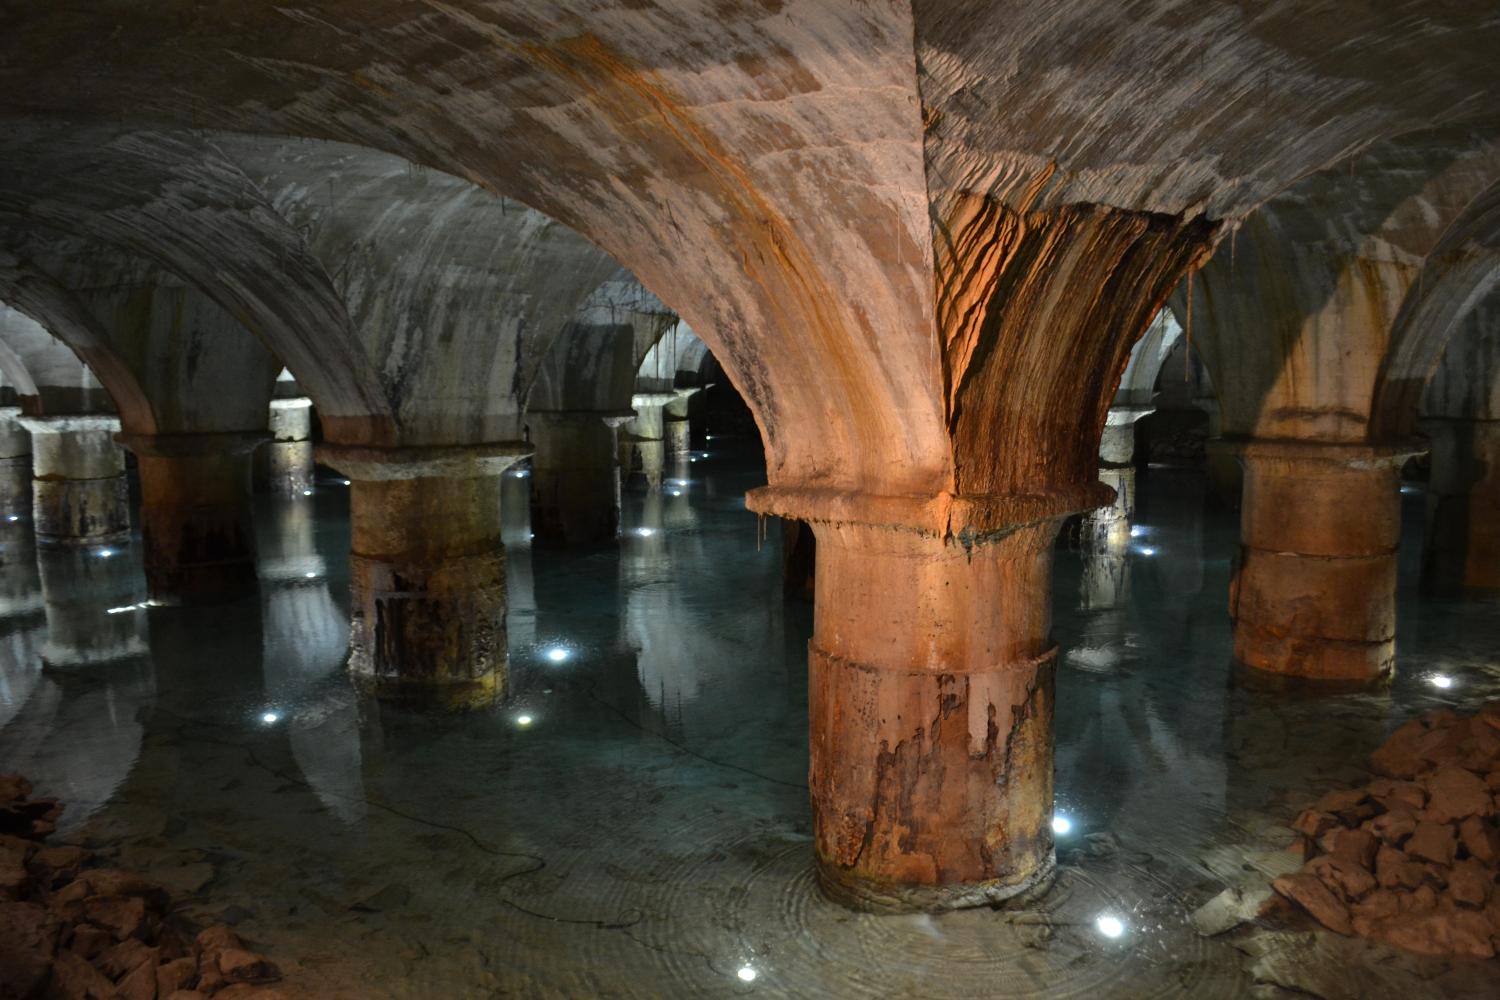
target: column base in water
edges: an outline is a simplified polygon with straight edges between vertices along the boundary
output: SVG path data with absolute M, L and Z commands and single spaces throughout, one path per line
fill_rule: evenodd
M 991 520 L 1001 527 L 943 539 L 923 529 L 925 517 L 871 524 L 869 516 L 898 498 L 809 498 L 810 492 L 766 488 L 750 493 L 751 509 L 811 522 L 817 541 L 815 631 L 809 646 L 810 783 L 818 879 L 829 897 L 855 909 L 885 912 L 935 911 L 1031 898 L 1048 887 L 1055 871 L 1053 831 L 1053 708 L 1056 649 L 1050 638 L 1052 547 L 1064 515 L 1103 499 L 1096 484 L 1079 490 L 1086 501 L 1076 506 L 1062 500 Z
M 1231 585 L 1230 608 L 1234 631 L 1234 656 L 1252 682 L 1280 687 L 1286 683 L 1361 687 L 1387 680 L 1393 666 L 1395 650 L 1395 592 L 1400 519 L 1399 468 L 1407 458 L 1424 450 L 1414 444 L 1384 445 L 1250 440 L 1231 443 L 1244 469 L 1240 552 Z
M 1468 591 L 1500 591 L 1500 421 L 1467 419 L 1425 418 L 1418 427 L 1431 441 L 1431 473 L 1429 481 L 1421 585 L 1426 592 L 1457 595 Z
M 535 411 L 526 416 L 536 450 L 531 473 L 532 529 L 540 541 L 573 545 L 604 544 L 618 538 L 621 495 L 616 427 L 634 414 L 624 413 L 561 411 Z
M 33 490 L 32 517 L 39 546 L 88 546 L 114 544 L 128 540 L 130 530 L 128 489 L 124 458 L 113 437 L 120 427 L 118 417 L 103 415 L 20 417 L 19 421 L 32 435 Z
M 460 710 L 490 705 L 503 693 L 507 667 L 505 554 L 502 542 L 501 492 L 504 470 L 531 452 L 523 442 L 457 447 L 370 448 L 323 446 L 318 459 L 351 479 L 351 560 L 352 617 L 349 668 L 356 682 L 380 699 L 427 709 Z
M 136 455 L 142 491 L 141 517 L 144 571 L 151 599 L 166 604 L 198 605 L 220 603 L 245 597 L 257 591 L 256 548 L 252 505 L 251 454 L 266 438 L 260 431 L 153 435 L 119 435 L 117 441 Z

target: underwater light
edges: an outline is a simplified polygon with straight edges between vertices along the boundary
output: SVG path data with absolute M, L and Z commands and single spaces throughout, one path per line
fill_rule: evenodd
M 1154 556 L 1157 552 L 1156 548 L 1143 546 L 1137 549 L 1138 554 L 1149 557 Z
M 19 515 L 13 515 L 8 515 L 7 520 L 10 522 L 16 522 L 20 520 Z
M 1064 835 L 1068 834 L 1072 828 L 1072 821 L 1065 816 L 1060 814 L 1055 814 L 1052 820 L 1052 828 L 1055 834 Z
M 1125 932 L 1125 925 L 1120 919 L 1112 915 L 1107 914 L 1097 917 L 1096 926 L 1100 933 L 1111 939 L 1118 938 Z
M 1437 688 L 1446 690 L 1454 686 L 1454 679 L 1450 676 L 1442 674 L 1434 674 L 1427 679 L 1431 685 Z
M 746 965 L 739 968 L 736 973 L 738 978 L 742 981 L 747 983 L 752 982 L 757 978 L 758 973 L 752 966 Z
M 305 578 L 309 579 L 313 579 L 317 576 L 316 572 L 312 571 L 305 572 Z
M 1130 530 L 1130 536 L 1133 538 L 1143 537 L 1150 534 L 1150 529 L 1144 525 L 1133 525 Z
M 313 496 L 313 489 L 306 489 L 302 491 L 302 496 Z
M 115 554 L 115 550 L 106 547 L 98 549 L 95 554 L 103 558 L 109 558 Z
M 635 534 L 641 537 L 650 537 L 655 533 L 655 529 L 648 527 L 640 527 L 635 530 Z
M 515 722 L 516 720 L 517 725 L 524 727 L 529 726 L 533 721 L 532 715 L 524 714 L 516 717 Z
M 267 725 L 274 724 L 279 721 L 280 717 L 276 712 L 267 711 L 261 715 L 261 722 Z
M 546 657 L 551 661 L 555 663 L 560 663 L 565 661 L 569 658 L 569 653 L 567 649 L 560 647 L 553 647 L 546 651 Z

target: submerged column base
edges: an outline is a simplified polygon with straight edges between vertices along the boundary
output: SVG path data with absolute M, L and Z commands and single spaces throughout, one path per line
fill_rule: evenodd
M 604 544 L 618 538 L 621 496 L 616 427 L 631 417 L 630 413 L 538 411 L 526 415 L 536 452 L 531 471 L 532 527 L 539 541 L 577 545 Z
M 1399 468 L 1407 458 L 1422 451 L 1418 446 L 1251 440 L 1231 443 L 1244 469 L 1245 488 L 1241 516 L 1241 548 L 1231 585 L 1230 604 L 1236 661 L 1251 673 L 1241 675 L 1257 684 L 1361 687 L 1385 682 L 1394 666 L 1396 553 L 1399 536 Z
M 130 534 L 129 503 L 124 457 L 113 438 L 120 425 L 117 417 L 102 415 L 19 417 L 19 422 L 31 433 L 33 450 L 33 491 L 32 516 L 38 543 L 45 546 L 91 546 L 124 542 Z
M 500 502 L 504 470 L 531 451 L 519 441 L 469 447 L 351 448 L 324 446 L 319 459 L 351 479 L 351 574 L 352 610 L 349 670 L 357 684 L 380 699 L 425 709 L 462 710 L 490 705 L 503 693 L 507 668 L 505 551 L 503 547 Z
M 227 602 L 255 593 L 257 586 L 255 533 L 252 506 L 251 453 L 266 437 L 259 431 L 154 435 L 118 435 L 117 440 L 137 456 L 142 494 L 141 514 L 144 570 L 151 598 L 161 603 L 199 605 Z
M 1469 591 L 1500 591 L 1500 421 L 1451 418 L 1424 418 L 1418 428 L 1430 438 L 1432 454 L 1421 577 L 1422 588 L 1429 593 L 1456 595 Z

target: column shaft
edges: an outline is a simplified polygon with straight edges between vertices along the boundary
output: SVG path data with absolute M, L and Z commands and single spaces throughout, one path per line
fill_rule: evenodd
M 636 393 L 631 401 L 636 416 L 625 424 L 619 435 L 622 479 L 628 479 L 638 471 L 643 477 L 649 489 L 655 490 L 660 488 L 664 475 L 666 452 L 664 407 L 676 397 L 674 393 Z
M 255 532 L 252 506 L 251 452 L 265 437 L 258 433 L 208 433 L 160 435 L 120 435 L 119 442 L 136 454 L 142 494 L 141 515 L 144 570 L 151 598 L 164 603 L 209 604 L 240 598 L 254 592 L 257 586 Z
M 1396 557 L 1400 517 L 1397 469 L 1413 449 L 1313 443 L 1248 442 L 1238 446 L 1244 477 L 1240 552 L 1231 586 L 1230 603 L 1236 659 L 1246 667 L 1289 679 L 1362 684 L 1387 677 L 1394 661 Z
M 1420 427 L 1431 441 L 1431 465 L 1421 583 L 1427 591 L 1443 593 L 1500 589 L 1500 420 L 1424 419 Z
M 352 608 L 350 669 L 356 680 L 383 699 L 445 709 L 461 709 L 490 703 L 503 691 L 507 664 L 505 555 L 502 541 L 501 498 L 503 470 L 529 450 L 514 444 L 469 448 L 323 449 L 320 459 L 351 478 L 351 569 Z
M 23 417 L 19 421 L 31 432 L 33 449 L 33 517 L 38 543 L 56 545 L 92 545 L 123 540 L 129 533 L 128 492 L 123 454 L 112 437 L 119 428 L 118 418 L 100 415 L 79 416 Z
M 269 414 L 270 441 L 257 450 L 257 481 L 266 491 L 283 496 L 298 496 L 312 486 L 314 469 L 313 444 L 311 437 L 311 400 L 305 397 L 271 400 Z
M 811 789 L 818 868 L 826 892 L 848 905 L 875 910 L 933 910 L 998 902 L 1046 885 L 1053 870 L 1053 694 L 1055 649 L 1050 640 L 1051 547 L 1060 522 L 1049 519 L 972 548 L 905 530 L 837 522 L 817 524 L 816 625 L 810 647 Z

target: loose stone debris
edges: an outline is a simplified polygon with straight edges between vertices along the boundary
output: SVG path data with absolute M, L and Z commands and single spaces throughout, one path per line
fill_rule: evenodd
M 264 985 L 281 979 L 277 966 L 252 950 L 227 926 L 215 925 L 200 930 L 176 912 L 169 892 L 163 886 L 118 868 L 98 867 L 92 853 L 78 846 L 48 846 L 46 842 L 64 808 L 55 798 L 31 798 L 32 785 L 17 774 L 0 774 L 0 1000 L 198 1000 L 212 996 L 220 1000 L 284 1000 L 285 994 Z
M 1500 947 L 1500 725 L 1500 702 L 1491 702 L 1470 718 L 1445 709 L 1428 713 L 1403 725 L 1370 759 L 1377 778 L 1362 787 L 1329 792 L 1295 819 L 1296 844 L 1306 861 L 1300 871 L 1274 880 L 1273 889 L 1338 934 L 1354 934 L 1421 954 L 1492 958 Z

